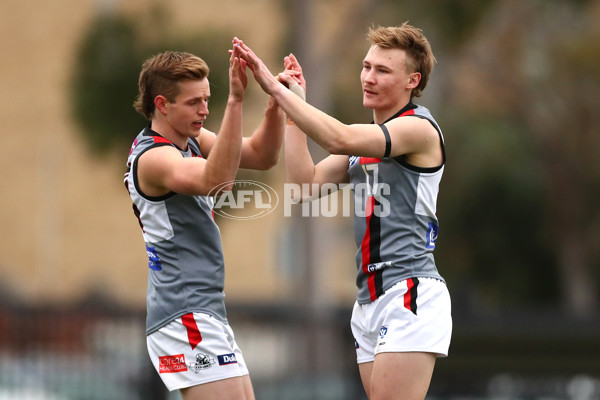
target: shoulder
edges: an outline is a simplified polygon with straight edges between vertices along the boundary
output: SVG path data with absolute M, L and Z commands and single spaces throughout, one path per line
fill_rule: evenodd
M 428 141 L 432 137 L 437 137 L 438 133 L 437 129 L 433 121 L 426 117 L 421 115 L 414 114 L 396 118 L 391 120 L 385 124 L 391 135 L 399 140 L 411 142 L 417 142 Z
M 168 167 L 171 163 L 184 159 L 181 153 L 178 149 L 171 145 L 158 145 L 149 147 L 138 156 L 138 169 L 146 168 L 150 168 L 154 169 Z
M 207 129 L 203 128 L 202 127 L 200 135 L 193 141 L 197 142 L 201 154 L 205 157 L 207 156 L 214 145 L 217 135 L 213 132 Z

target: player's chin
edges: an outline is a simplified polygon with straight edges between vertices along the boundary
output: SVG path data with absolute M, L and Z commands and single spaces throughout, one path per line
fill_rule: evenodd
M 374 109 L 375 107 L 375 103 L 369 99 L 367 98 L 363 98 L 363 106 L 368 109 Z

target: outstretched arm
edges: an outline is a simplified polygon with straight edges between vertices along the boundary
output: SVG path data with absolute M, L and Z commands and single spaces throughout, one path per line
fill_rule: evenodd
M 240 54 L 247 62 L 261 88 L 273 97 L 302 131 L 330 153 L 337 154 L 373 157 L 382 157 L 386 152 L 386 140 L 381 128 L 375 124 L 357 124 L 347 125 L 343 123 L 312 106 L 293 94 L 289 89 L 275 78 L 260 58 L 245 44 L 241 40 L 236 40 L 242 50 Z M 420 118 L 397 118 L 386 123 L 391 139 L 391 149 L 390 156 L 407 155 L 414 165 L 426 167 L 440 165 L 441 160 L 439 135 L 433 126 L 427 121 Z M 280 74 L 279 79 L 291 79 Z
M 360 155 L 378 157 L 385 153 L 385 141 L 379 127 L 367 124 L 346 125 L 307 103 L 293 93 L 283 84 L 279 82 L 278 78 L 289 82 L 290 77 L 280 73 L 276 79 L 272 74 L 261 59 L 245 44 L 238 39 L 234 39 L 234 43 L 238 44 L 242 50 L 240 54 L 247 62 L 249 67 L 252 71 L 256 80 L 264 91 L 273 97 L 302 131 L 331 154 Z

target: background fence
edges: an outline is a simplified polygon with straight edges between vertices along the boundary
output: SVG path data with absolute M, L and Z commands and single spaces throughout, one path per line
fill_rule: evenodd
M 0 308 L 0 400 L 17 399 L 61 400 L 146 399 L 178 399 L 180 394 L 167 392 L 152 367 L 146 352 L 144 330 L 144 312 L 123 309 L 103 299 L 93 298 L 83 303 L 69 307 L 29 307 L 4 302 Z M 600 324 L 552 315 L 529 314 L 479 318 L 462 316 L 457 312 L 450 357 L 438 361 L 428 399 L 600 399 Z M 356 366 L 352 339 L 349 329 L 350 309 L 323 309 L 316 313 L 299 307 L 283 305 L 230 304 L 229 318 L 250 369 L 257 400 L 357 400 L 365 398 Z

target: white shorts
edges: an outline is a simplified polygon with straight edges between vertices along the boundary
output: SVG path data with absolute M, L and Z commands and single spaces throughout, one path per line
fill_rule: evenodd
M 212 316 L 204 313 L 190 313 L 176 319 L 157 331 L 147 336 L 147 346 L 152 363 L 167 387 L 170 391 L 224 379 L 247 375 L 248 371 L 242 353 L 235 341 L 233 332 L 229 325 L 224 324 Z
M 376 354 L 384 352 L 425 352 L 434 353 L 439 357 L 447 357 L 449 348 L 452 328 L 451 309 L 450 297 L 445 283 L 439 280 L 430 278 L 413 278 L 397 283 L 384 294 L 373 302 L 366 304 L 355 303 L 352 315 L 351 326 L 354 337 L 358 364 L 373 361 Z

